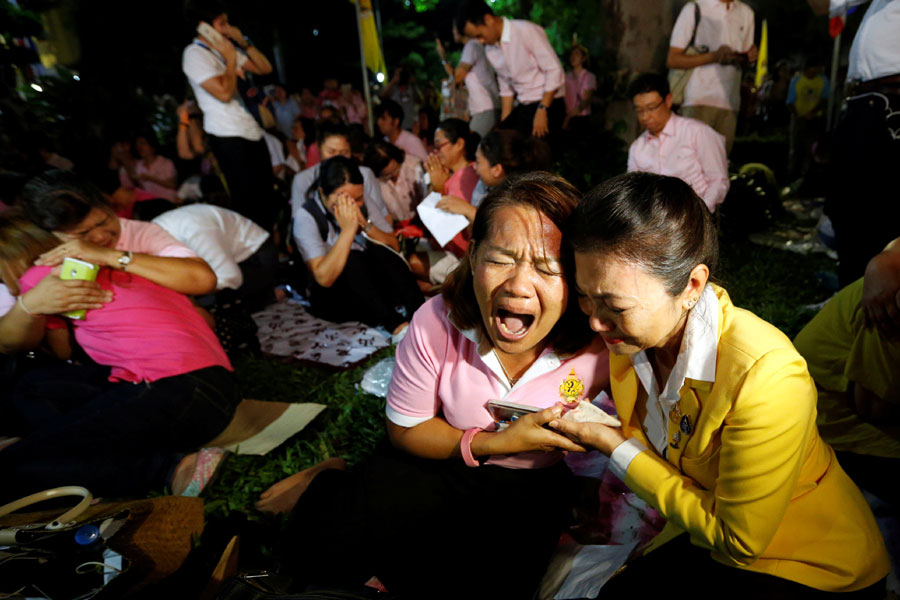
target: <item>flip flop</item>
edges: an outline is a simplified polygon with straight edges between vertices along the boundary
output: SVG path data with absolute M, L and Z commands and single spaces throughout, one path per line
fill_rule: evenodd
M 193 472 L 191 480 L 181 495 L 187 497 L 197 497 L 214 482 L 216 476 L 220 473 L 229 453 L 225 450 L 220 448 L 203 448 L 198 451 L 197 461 Z

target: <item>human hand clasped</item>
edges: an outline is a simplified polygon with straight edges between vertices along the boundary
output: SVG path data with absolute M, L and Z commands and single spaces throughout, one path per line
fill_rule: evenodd
M 560 418 L 562 414 L 563 407 L 559 404 L 538 412 L 525 415 L 516 420 L 503 430 L 492 434 L 490 451 L 485 454 L 514 454 L 526 452 L 551 452 L 561 450 L 580 452 L 585 452 L 586 448 L 561 434 L 544 427 L 549 423 Z
M 113 298 L 112 292 L 100 288 L 96 282 L 79 280 L 59 280 L 60 267 L 51 270 L 50 276 L 45 277 L 23 296 L 23 301 L 27 306 L 30 313 L 44 315 L 59 314 L 77 310 L 89 310 L 101 308 L 104 303 L 110 302 Z
M 574 443 L 586 448 L 594 448 L 609 456 L 621 443 L 627 440 L 620 428 L 593 422 L 575 422 L 558 418 L 550 421 L 549 426 L 568 438 Z

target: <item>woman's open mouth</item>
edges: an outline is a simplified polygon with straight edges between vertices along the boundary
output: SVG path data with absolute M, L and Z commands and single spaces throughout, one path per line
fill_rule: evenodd
M 504 309 L 498 309 L 495 318 L 498 330 L 501 336 L 508 341 L 517 341 L 526 336 L 535 320 L 535 315 L 524 313 L 517 313 Z

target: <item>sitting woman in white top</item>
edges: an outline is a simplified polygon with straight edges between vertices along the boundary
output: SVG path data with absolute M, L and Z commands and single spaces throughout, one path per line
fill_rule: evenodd
M 321 318 L 336 322 L 356 320 L 372 326 L 382 326 L 392 333 L 401 330 L 424 299 L 404 259 L 390 247 L 369 235 L 375 228 L 364 214 L 365 207 L 363 176 L 352 159 L 336 155 L 322 163 L 317 180 L 310 188 L 305 203 L 295 212 L 294 237 L 302 257 L 312 276 L 311 295 L 312 311 Z

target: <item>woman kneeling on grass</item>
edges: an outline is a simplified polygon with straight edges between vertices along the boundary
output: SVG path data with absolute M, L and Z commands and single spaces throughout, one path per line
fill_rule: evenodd
M 0 453 L 0 470 L 6 483 L 0 487 L 0 502 L 45 489 L 65 485 L 81 485 L 102 496 L 139 496 L 168 487 L 174 493 L 196 495 L 212 473 L 222 454 L 220 450 L 189 454 L 219 434 L 228 425 L 239 400 L 233 387 L 230 363 L 216 337 L 186 296 L 129 271 L 126 264 L 116 269 L 102 266 L 96 279 L 100 289 L 111 292 L 111 301 L 101 306 L 93 305 L 82 320 L 72 320 L 75 340 L 94 362 L 112 369 L 85 369 L 83 377 L 70 373 L 61 381 L 23 381 L 19 385 L 35 395 L 21 398 L 23 404 L 48 401 L 39 391 L 56 383 L 60 411 L 43 411 L 45 418 L 31 421 L 32 429 Z M 57 236 L 10 212 L 0 215 L 0 277 L 21 304 L 25 293 L 48 277 L 58 277 L 60 267 L 32 266 L 37 258 L 64 244 Z M 73 354 L 68 329 L 63 317 L 39 314 L 29 309 L 29 317 L 40 325 L 58 358 L 67 359 Z
M 573 477 L 563 462 L 563 450 L 580 450 L 580 446 L 543 426 L 562 413 L 558 401 L 566 394 L 592 398 L 608 384 L 607 355 L 601 339 L 590 340 L 591 334 L 570 292 L 571 258 L 562 241 L 561 227 L 575 206 L 578 193 L 567 181 L 546 173 L 532 173 L 502 185 L 488 196 L 476 214 L 469 249 L 441 292 L 417 311 L 399 348 L 387 400 L 387 430 L 394 448 L 381 451 L 357 471 L 323 470 L 299 498 L 310 473 L 302 472 L 266 491 L 257 507 L 263 510 L 293 510 L 293 518 L 284 538 L 292 574 L 305 583 L 360 585 L 374 575 L 391 591 L 413 598 L 530 598 L 539 584 L 566 521 Z M 540 408 L 498 431 L 487 405 L 492 400 L 504 400 Z
M 849 592 L 852 597 L 881 598 L 890 566 L 883 541 L 866 501 L 838 464 L 832 449 L 820 439 L 815 423 L 816 391 L 803 359 L 780 331 L 751 313 L 734 306 L 725 290 L 709 282 L 718 255 L 716 229 L 702 201 L 679 179 L 644 173 L 632 173 L 612 179 L 590 192 L 571 216 L 567 239 L 575 250 L 576 278 L 582 308 L 610 351 L 610 386 L 622 428 L 555 420 L 549 425 L 578 443 L 609 455 L 611 467 L 637 495 L 657 509 L 669 522 L 655 545 L 671 540 L 633 563 L 605 587 L 600 597 L 666 597 L 674 593 L 690 597 L 797 598 L 828 596 L 828 592 Z

